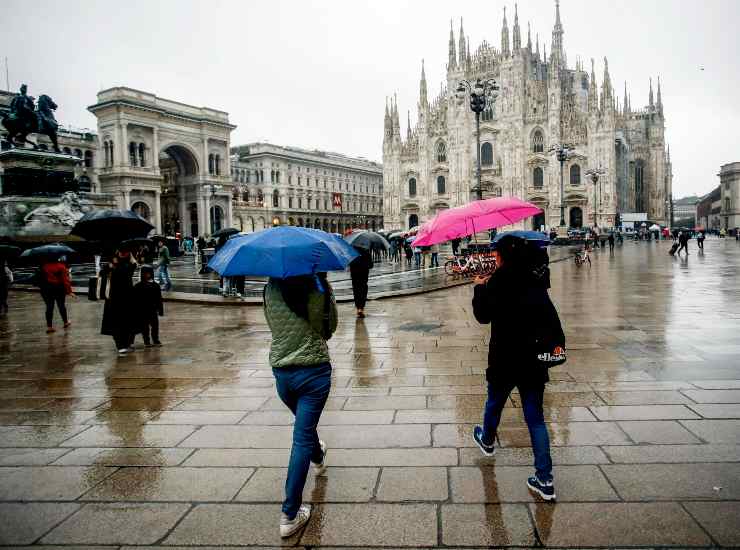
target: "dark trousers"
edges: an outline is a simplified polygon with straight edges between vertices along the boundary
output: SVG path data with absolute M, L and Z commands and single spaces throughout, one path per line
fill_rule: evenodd
M 688 255 L 688 249 L 687 244 L 689 243 L 681 243 L 677 253 L 680 254 L 681 250 L 685 250 L 687 255 Z
M 45 314 L 47 327 L 52 327 L 53 323 L 54 306 L 56 304 L 63 322 L 67 323 L 68 319 L 65 301 L 66 301 L 66 295 L 63 289 L 42 289 L 41 294 L 46 306 Z
M 157 312 L 152 315 L 148 316 L 143 320 L 142 329 L 142 334 L 145 345 L 149 345 L 152 341 L 155 343 L 159 343 L 159 322 Z
M 518 387 L 523 412 L 530 435 L 537 478 L 543 482 L 552 481 L 552 462 L 550 454 L 549 437 L 544 420 L 543 406 L 544 384 L 517 386 L 513 383 L 498 382 L 498 383 L 489 382 L 487 400 L 485 406 L 483 432 L 484 442 L 493 444 L 503 409 L 514 387 Z
M 698 239 L 697 241 L 698 247 L 701 251 L 702 250 L 704 249 L 703 242 L 704 242 L 703 239 Z
M 293 439 L 285 487 L 285 498 L 282 509 L 289 519 L 294 519 L 302 502 L 302 495 L 311 461 L 319 464 L 323 460 L 317 431 L 317 427 L 331 388 L 331 364 L 324 364 L 301 367 L 291 367 L 273 368 L 277 392 L 280 398 L 295 416 L 293 431 Z
M 120 331 L 113 335 L 114 341 L 117 349 L 124 349 L 129 347 L 133 344 L 134 336 L 128 331 Z
M 7 313 L 8 309 L 7 299 L 8 297 L 8 285 L 4 284 L 0 284 L 0 314 Z
M 365 271 L 355 272 L 351 273 L 354 302 L 357 309 L 364 309 L 367 300 L 368 290 L 368 284 L 369 272 Z

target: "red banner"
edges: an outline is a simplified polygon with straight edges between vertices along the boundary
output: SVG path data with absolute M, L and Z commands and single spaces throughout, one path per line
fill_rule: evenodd
M 332 203 L 334 208 L 342 208 L 342 197 L 341 193 L 333 193 L 332 198 Z

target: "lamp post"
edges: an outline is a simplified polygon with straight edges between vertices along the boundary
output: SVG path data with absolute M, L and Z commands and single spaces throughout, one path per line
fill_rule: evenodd
M 594 186 L 593 212 L 594 222 L 594 226 L 598 226 L 597 213 L 597 185 L 600 177 L 607 173 L 605 169 L 600 166 L 597 168 L 592 168 L 586 171 L 585 175 L 589 176 Z
M 550 154 L 554 154 L 560 165 L 560 227 L 565 228 L 564 207 L 564 163 L 574 155 L 575 151 L 575 146 L 568 144 L 555 144 L 550 147 L 549 152 Z
M 495 80 L 491 79 L 484 80 L 478 79 L 473 83 L 467 80 L 460 81 L 456 92 L 457 104 L 461 107 L 467 95 L 470 100 L 470 109 L 475 113 L 476 127 L 476 146 L 477 160 L 476 179 L 477 185 L 476 189 L 477 201 L 482 199 L 481 167 L 480 148 L 480 115 L 487 107 L 493 105 L 496 99 L 499 88 Z

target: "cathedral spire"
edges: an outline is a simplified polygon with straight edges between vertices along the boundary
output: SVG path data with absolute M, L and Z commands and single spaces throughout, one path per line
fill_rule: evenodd
M 506 8 L 504 5 L 503 11 L 504 13 L 503 18 L 503 22 L 501 38 L 501 52 L 504 57 L 510 57 L 509 33 L 507 21 L 506 16 Z
M 392 108 L 392 120 L 393 134 L 400 137 L 400 130 L 399 115 L 397 105 L 397 95 L 398 94 L 394 93 Z
M 608 61 L 606 57 L 604 59 L 604 74 L 602 86 L 601 109 L 602 111 L 606 111 L 608 107 L 613 107 L 613 97 L 611 84 L 610 77 L 608 69 Z
M 527 27 L 527 48 L 531 54 L 532 50 L 531 31 L 530 23 L 528 20 Z
M 564 32 L 560 17 L 559 0 L 555 0 L 556 4 L 556 21 L 552 33 L 552 43 L 551 62 L 554 68 L 561 68 L 564 53 L 563 50 L 563 36 Z
M 595 59 L 591 58 L 591 71 L 589 87 L 588 102 L 588 106 L 589 112 L 595 112 L 598 108 L 598 98 L 597 85 L 594 64 L 594 60 Z
M 411 137 L 411 127 L 410 114 L 410 110 L 408 110 L 407 113 L 407 141 L 410 141 Z
M 459 47 L 458 52 L 459 56 L 459 60 L 458 64 L 460 68 L 464 68 L 466 61 L 466 44 L 464 31 L 463 26 L 463 20 L 461 16 L 460 30 L 459 33 Z
M 450 21 L 449 53 L 448 62 L 448 71 L 453 71 L 456 67 L 456 52 L 452 18 Z
M 392 123 L 388 105 L 388 97 L 386 96 L 385 106 L 384 123 L 385 137 L 388 138 L 392 132 Z
M 427 84 L 425 74 L 424 61 L 422 58 L 422 64 L 420 84 L 420 101 L 419 99 L 421 109 L 426 109 L 428 104 L 427 89 Z
M 650 110 L 653 110 L 654 106 L 654 99 L 652 83 L 652 78 L 650 78 L 649 83 L 649 104 Z
M 624 114 L 628 114 L 629 112 L 628 98 L 627 87 L 627 83 L 625 80 L 624 87 L 623 110 Z
M 662 113 L 663 108 L 661 90 L 660 78 L 658 75 L 657 94 L 657 104 L 656 106 L 658 111 Z
M 540 59 L 540 46 L 538 33 L 536 33 L 536 57 L 539 62 Z
M 515 13 L 513 29 L 513 50 L 516 54 L 521 48 L 521 39 L 519 22 L 518 15 L 518 8 L 515 2 Z

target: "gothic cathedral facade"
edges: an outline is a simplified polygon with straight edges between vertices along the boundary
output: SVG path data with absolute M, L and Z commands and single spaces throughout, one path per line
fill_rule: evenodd
M 452 27 L 450 31 L 446 89 L 429 101 L 423 61 L 416 126 L 411 128 L 410 119 L 405 139 L 401 137 L 397 101 L 386 102 L 383 143 L 384 221 L 386 229 L 406 229 L 427 221 L 439 210 L 461 205 L 475 199 L 477 157 L 476 153 L 475 116 L 466 100 L 459 104 L 454 93 L 460 82 L 493 79 L 500 88 L 495 102 L 481 114 L 480 128 L 481 182 L 484 197 L 517 196 L 540 206 L 545 213 L 526 223 L 526 228 L 556 227 L 560 224 L 560 206 L 564 205 L 566 226 L 575 227 L 594 226 L 607 228 L 619 225 L 619 215 L 628 212 L 645 212 L 649 220 L 669 226 L 672 177 L 670 154 L 665 141 L 665 120 L 659 80 L 655 98 L 651 81 L 648 106 L 633 110 L 626 86 L 621 104 L 612 85 L 605 57 L 600 93 L 592 59 L 590 75 L 579 60 L 569 69 L 563 45 L 563 31 L 558 0 L 549 58 L 544 47 L 541 54 L 538 38 L 534 48 L 528 27 L 526 45 L 522 45 L 518 15 L 515 11 L 511 43 L 505 9 L 500 51 L 484 41 L 472 55 L 461 23 L 457 47 Z M 576 152 L 563 166 L 563 192 L 561 196 L 561 164 L 549 150 L 552 145 L 568 143 Z M 591 168 L 601 168 L 606 172 L 595 182 L 585 174 Z

